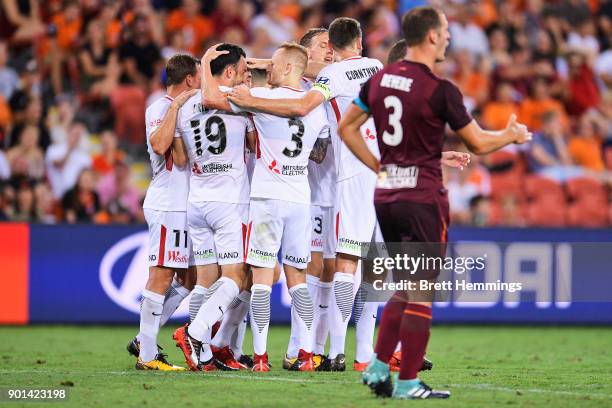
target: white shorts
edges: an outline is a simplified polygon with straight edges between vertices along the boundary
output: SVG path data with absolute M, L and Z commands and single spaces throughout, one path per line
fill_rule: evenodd
M 187 218 L 190 234 L 193 245 L 193 251 L 196 265 L 202 266 L 216 263 L 220 265 L 243 263 L 245 258 L 244 238 L 246 234 L 248 214 L 248 204 L 241 204 L 218 202 L 201 202 L 197 203 L 188 203 Z
M 324 259 L 330 259 L 335 257 L 336 248 L 335 225 L 334 208 L 330 206 L 327 207 L 315 205 L 311 205 L 311 212 L 312 233 L 311 244 L 311 252 L 323 252 Z
M 249 221 L 247 235 L 248 244 L 247 249 L 247 263 L 254 266 L 272 268 L 276 265 L 279 250 L 282 245 L 282 252 L 283 256 L 282 263 L 300 269 L 305 269 L 310 259 L 310 244 L 308 238 L 311 234 L 310 205 L 270 199 L 251 199 L 249 213 Z
M 195 263 L 191 254 L 192 243 L 187 229 L 186 216 L 186 212 L 176 212 L 162 211 L 150 209 L 144 209 L 145 219 L 148 225 L 149 233 L 149 266 L 160 266 L 172 268 L 187 268 Z
M 375 173 L 368 171 L 338 182 L 338 195 L 336 203 L 336 229 L 337 239 L 336 252 L 361 257 L 363 245 L 369 245 L 373 237 L 376 224 L 376 213 L 374 203 L 374 194 L 377 177 Z

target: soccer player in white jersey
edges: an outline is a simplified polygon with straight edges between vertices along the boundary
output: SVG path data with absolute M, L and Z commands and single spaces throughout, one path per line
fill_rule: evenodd
M 329 131 L 325 113 L 320 107 L 304 117 L 284 118 L 255 111 L 251 111 L 258 134 L 256 154 L 257 159 L 251 187 L 247 256 L 247 263 L 252 266 L 253 280 L 250 315 L 254 347 L 254 371 L 269 371 L 268 357 L 266 344 L 270 318 L 270 294 L 278 251 L 282 246 L 284 271 L 292 301 L 299 316 L 299 348 L 298 359 L 292 369 L 303 371 L 314 371 L 312 358 L 313 324 L 314 314 L 312 301 L 306 285 L 304 272 L 310 257 L 310 242 L 303 237 L 310 237 L 310 188 L 308 182 L 308 162 L 310 157 L 323 161 Z M 307 51 L 300 45 L 285 43 L 274 54 L 268 70 L 268 83 L 272 88 L 254 88 L 250 90 L 254 95 L 270 98 L 301 98 L 305 92 L 300 89 L 300 82 L 308 61 Z M 205 100 L 218 100 L 218 108 L 244 111 L 239 107 L 232 104 L 212 86 L 205 86 Z M 208 83 L 208 72 L 204 69 L 205 77 Z
M 149 277 L 142 295 L 140 329 L 137 339 L 127 347 L 132 354 L 138 353 L 136 369 L 173 371 L 184 369 L 167 363 L 164 355 L 158 352 L 157 337 L 160 325 L 166 321 L 179 304 L 177 302 L 172 310 L 166 310 L 164 303 L 166 293 L 172 288 L 172 280 L 176 271 L 185 271 L 189 265 L 190 255 L 190 242 L 187 231 L 186 216 L 186 203 L 188 192 L 188 172 L 185 166 L 186 158 L 182 145 L 173 140 L 177 112 L 185 101 L 196 92 L 200 85 L 199 65 L 193 57 L 186 55 L 176 55 L 169 60 L 166 67 L 167 79 L 167 94 L 148 107 L 145 114 L 146 124 L 147 147 L 152 167 L 153 177 L 147 192 L 143 206 L 145 216 L 149 229 Z
M 358 94 L 363 83 L 383 66 L 380 61 L 362 56 L 362 35 L 359 23 L 354 19 L 342 17 L 334 20 L 329 27 L 329 40 L 338 61 L 322 69 L 312 89 L 300 100 L 268 100 L 253 97 L 237 90 L 229 98 L 234 102 L 255 109 L 285 116 L 304 115 L 327 100 L 325 105 L 332 130 L 332 142 L 338 179 L 335 218 L 337 240 L 335 273 L 333 280 L 329 314 L 330 346 L 329 355 L 332 371 L 344 371 L 346 367 L 344 349 L 346 331 L 354 300 L 354 277 L 364 245 L 369 244 L 374 236 L 376 228 L 376 218 L 373 202 L 376 176 L 368 174 L 367 170 L 342 143 L 337 134 L 337 126 L 344 111 Z M 362 302 L 361 313 L 356 318 L 357 350 L 355 368 L 364 369 L 373 351 L 372 343 L 377 307 L 376 302 Z M 371 120 L 362 127 L 363 136 L 372 151 L 377 152 L 376 137 L 373 124 Z
M 246 234 L 248 217 L 249 185 L 245 161 L 245 143 L 247 136 L 254 142 L 255 137 L 253 124 L 246 114 L 236 114 L 211 108 L 199 92 L 189 99 L 179 113 L 177 133 L 181 135 L 187 149 L 191 171 L 187 216 L 197 271 L 197 280 L 194 292 L 198 289 L 206 290 L 201 306 L 189 309 L 193 319 L 189 325 L 176 330 L 173 337 L 185 355 L 188 366 L 194 371 L 237 370 L 241 368 L 228 346 L 216 351 L 214 358 L 210 347 L 211 328 L 227 312 L 229 307 L 238 296 L 246 277 L 244 262 L 244 238 Z M 234 44 L 221 44 L 216 50 L 227 52 L 211 61 L 206 61 L 221 91 L 228 91 L 234 86 L 243 83 L 247 69 L 244 50 Z M 219 279 L 218 268 L 222 268 Z
M 311 190 L 311 218 L 312 226 L 311 249 L 311 260 L 308 264 L 306 272 L 307 285 L 314 305 L 314 329 L 313 362 L 316 371 L 329 371 L 330 364 L 324 353 L 324 349 L 329 331 L 328 317 L 327 313 L 335 264 L 335 238 L 333 208 L 335 193 L 335 178 L 334 158 L 332 149 L 328 146 L 326 156 L 321 163 L 310 161 L 308 167 L 308 177 Z M 333 50 L 329 45 L 329 39 L 327 29 L 323 28 L 312 28 L 305 33 L 300 40 L 300 44 L 308 50 L 309 57 L 307 69 L 301 82 L 303 90 L 309 91 L 320 69 L 333 62 Z M 298 344 L 298 337 L 299 317 L 293 306 L 291 312 L 291 333 L 287 351 L 283 360 L 283 368 L 288 369 L 294 364 L 297 359 L 299 349 Z

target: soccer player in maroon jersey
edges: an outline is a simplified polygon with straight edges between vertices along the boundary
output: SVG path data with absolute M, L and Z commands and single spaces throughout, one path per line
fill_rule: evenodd
M 450 37 L 446 15 L 433 7 L 420 7 L 412 10 L 404 16 L 402 23 L 407 49 L 404 59 L 379 71 L 364 84 L 359 96 L 348 109 L 339 127 L 339 132 L 345 144 L 363 163 L 379 175 L 374 201 L 385 242 L 445 243 L 449 216 L 447 195 L 443 185 L 440 164 L 446 124 L 458 134 L 470 151 L 476 154 L 487 154 L 512 143 L 521 144 L 531 140 L 531 134 L 524 125 L 517 123 L 515 115 L 510 116 L 506 129 L 498 131 L 484 131 L 470 116 L 464 107 L 462 94 L 454 84 L 433 74 L 434 63 L 444 60 Z M 363 374 L 363 380 L 378 394 L 391 396 L 388 361 L 400 339 L 402 351 L 400 375 L 393 389 L 392 397 L 406 399 L 449 398 L 449 391 L 434 391 L 416 376 L 422 364 L 430 332 L 433 291 L 397 291 L 385 307 L 375 350 L 376 356 Z M 370 116 L 374 118 L 381 155 L 380 162 L 368 149 L 358 129 Z M 437 277 L 437 272 L 425 277 L 431 281 Z

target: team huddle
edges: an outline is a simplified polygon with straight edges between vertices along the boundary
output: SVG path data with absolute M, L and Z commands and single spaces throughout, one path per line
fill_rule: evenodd
M 168 362 L 157 346 L 157 333 L 190 292 L 190 322 L 175 331 L 173 337 L 191 371 L 252 369 L 261 372 L 270 371 L 267 348 L 272 286 L 283 272 L 291 300 L 291 334 L 282 367 L 297 371 L 344 371 L 347 326 L 353 310 L 356 329 L 355 371 L 364 371 L 364 381 L 378 394 L 388 393 L 389 370 L 399 371 L 402 384 L 404 340 L 399 333 L 384 348 L 394 347 L 391 353 L 379 351 L 382 333 L 374 351 L 373 340 L 378 304 L 369 300 L 367 283 L 360 284 L 359 261 L 369 242 L 390 241 L 393 207 L 381 213 L 378 203 L 392 204 L 402 189 L 412 189 L 425 198 L 429 188 L 428 173 L 441 182 L 440 163 L 456 168 L 469 164 L 469 153 L 442 152 L 442 141 L 430 140 L 410 148 L 427 150 L 426 157 L 402 173 L 385 150 L 408 143 L 402 109 L 407 102 L 397 96 L 387 96 L 385 89 L 408 93 L 411 85 L 402 76 L 411 62 L 403 61 L 384 67 L 380 61 L 362 56 L 361 30 L 358 21 L 345 17 L 334 20 L 328 29 L 310 29 L 298 43 L 281 44 L 270 60 L 250 60 L 238 45 L 222 44 L 207 49 L 200 63 L 187 55 L 172 56 L 166 67 L 168 94 L 153 103 L 146 111 L 147 146 L 154 175 L 143 206 L 150 233 L 149 279 L 142 295 L 140 331 L 127 350 L 137 357 L 137 369 L 173 371 L 184 370 Z M 474 123 L 462 104 L 459 91 L 447 81 L 436 80 L 443 84 L 433 96 L 410 91 L 420 98 L 448 98 L 439 112 L 432 103 L 427 115 L 444 115 L 445 122 L 461 135 Z M 410 383 L 402 395 L 407 398 L 449 397 L 447 392 L 433 392 L 410 371 Z M 416 235 L 419 240 L 444 242 L 447 220 L 442 216 L 431 223 L 440 233 L 432 237 Z M 409 35 L 392 49 L 390 60 L 401 60 L 412 45 Z M 405 316 L 430 314 L 423 305 L 401 299 Z M 419 30 L 449 32 L 445 16 L 432 8 L 438 22 Z M 253 358 L 241 350 L 249 315 L 253 342 Z M 409 362 L 419 370 L 433 367 L 424 356 L 426 343 Z M 504 145 L 489 141 L 482 147 L 467 136 L 466 144 L 481 153 Z M 384 94 L 384 104 L 372 103 L 377 94 Z M 448 37 L 433 48 L 447 47 Z M 386 111 L 384 119 L 379 119 L 381 109 Z M 452 111 L 450 102 L 461 105 Z M 421 82 L 435 82 L 426 76 Z M 381 182 L 379 170 L 387 176 Z

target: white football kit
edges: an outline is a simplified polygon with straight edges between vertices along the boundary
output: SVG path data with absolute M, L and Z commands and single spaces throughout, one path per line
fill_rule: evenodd
M 151 134 L 159 127 L 173 99 L 166 95 L 157 100 L 147 108 L 145 113 L 147 150 L 150 158 L 152 173 L 152 180 L 148 188 L 143 205 L 144 213 L 149 231 L 149 266 L 160 266 L 176 268 L 186 268 L 194 262 L 191 256 L 191 241 L 187 230 L 186 211 L 186 206 L 189 189 L 189 175 L 187 167 L 181 169 L 174 165 L 170 147 L 165 155 L 158 155 L 153 151 L 150 141 Z
M 311 248 L 311 252 L 323 252 L 323 257 L 327 259 L 335 257 L 336 247 L 335 225 L 334 214 L 334 203 L 336 195 L 336 182 L 335 159 L 332 145 L 330 144 L 327 149 L 326 155 L 324 159 L 321 163 L 310 161 L 308 165 L 308 178 L 311 190 L 311 221 L 312 225 Z M 304 77 L 302 80 L 302 87 L 306 92 L 312 88 L 312 82 Z
M 321 70 L 316 83 L 324 86 L 312 88 L 321 91 L 328 100 L 325 106 L 330 124 L 337 176 L 337 195 L 335 203 L 335 220 L 337 241 L 336 252 L 362 257 L 362 245 L 371 243 L 376 225 L 376 216 L 373 202 L 376 180 L 376 175 L 355 157 L 341 140 L 337 132 L 338 126 L 342 116 L 359 93 L 362 85 L 383 66 L 379 60 L 363 57 L 352 57 L 342 61 L 331 64 Z M 377 143 L 373 119 L 369 118 L 361 127 L 361 133 L 369 149 L 378 157 L 380 156 Z
M 201 93 L 197 93 L 188 100 L 181 109 L 177 121 L 177 134 L 183 138 L 189 158 L 190 173 L 190 186 L 187 210 L 187 217 L 196 265 L 206 265 L 214 263 L 221 265 L 240 263 L 244 262 L 245 254 L 244 239 L 247 227 L 249 195 L 249 184 L 245 159 L 245 146 L 246 134 L 254 130 L 252 122 L 246 115 L 230 113 L 213 109 L 207 109 L 203 106 Z M 229 88 L 219 87 L 223 91 L 229 91 Z
M 310 255 L 310 246 L 308 240 L 303 238 L 311 236 L 311 226 L 310 213 L 311 193 L 308 181 L 308 164 L 311 151 L 317 139 L 329 137 L 329 126 L 324 109 L 320 106 L 303 118 L 285 118 L 255 111 L 252 115 L 257 133 L 256 162 L 251 187 L 251 199 L 249 211 L 249 224 L 247 234 L 247 263 L 255 266 L 272 268 L 276 264 L 279 248 L 283 247 L 283 263 L 301 269 L 306 268 Z M 305 91 L 288 87 L 277 88 L 254 88 L 250 90 L 253 96 L 270 99 L 301 98 Z M 242 108 L 232 104 L 233 112 L 241 112 Z

